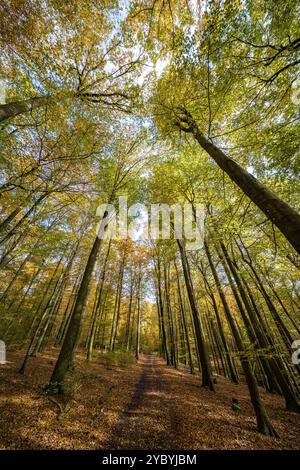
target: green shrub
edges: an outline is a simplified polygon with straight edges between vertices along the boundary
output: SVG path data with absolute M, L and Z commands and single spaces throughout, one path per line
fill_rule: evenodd
M 135 363 L 136 361 L 135 356 L 130 352 L 124 351 L 118 350 L 120 351 L 111 351 L 101 354 L 100 359 L 99 357 L 99 362 L 108 368 L 115 367 L 127 367 Z

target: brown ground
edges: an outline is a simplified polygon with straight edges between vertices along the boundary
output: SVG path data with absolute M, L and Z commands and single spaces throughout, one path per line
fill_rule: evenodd
M 0 449 L 182 449 L 300 449 L 300 415 L 285 412 L 282 398 L 262 392 L 263 399 L 273 423 L 280 434 L 280 439 L 269 438 L 256 432 L 255 422 L 246 387 L 242 385 L 234 385 L 218 376 L 217 393 L 211 393 L 199 386 L 199 377 L 190 375 L 185 370 L 177 371 L 164 365 L 160 359 L 152 356 L 143 356 L 137 365 L 124 368 L 107 369 L 96 362 L 91 365 L 86 364 L 83 356 L 79 355 L 76 378 L 80 385 L 75 394 L 75 399 L 69 402 L 70 409 L 59 418 L 59 406 L 42 393 L 42 388 L 49 379 L 57 352 L 53 350 L 32 359 L 25 375 L 21 376 L 17 371 L 22 359 L 22 353 L 8 353 L 8 363 L 0 368 Z M 232 397 L 238 398 L 241 408 L 241 414 L 236 416 L 230 407 Z

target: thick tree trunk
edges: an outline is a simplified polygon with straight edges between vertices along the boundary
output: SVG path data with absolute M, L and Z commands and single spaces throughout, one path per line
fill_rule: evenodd
M 98 255 L 103 245 L 103 238 L 96 237 L 89 256 L 81 282 L 70 321 L 62 346 L 61 350 L 49 383 L 49 391 L 53 390 L 55 392 L 63 393 L 65 376 L 72 363 L 74 354 L 76 348 L 79 335 L 81 328 L 84 310 L 87 302 L 94 267 L 96 263 Z M 100 228 L 102 234 L 107 227 L 108 211 L 105 211 Z
M 270 190 L 265 187 L 252 175 L 245 170 L 236 162 L 229 157 L 214 144 L 207 139 L 201 132 L 193 118 L 186 110 L 180 109 L 179 111 L 178 124 L 181 130 L 191 133 L 201 146 L 214 160 L 221 169 L 228 174 L 231 180 L 237 184 L 241 189 L 262 211 L 273 224 L 276 225 L 298 253 L 300 253 L 300 215 L 291 207 Z
M 12 118 L 25 113 L 30 112 L 40 107 L 44 106 L 48 103 L 54 99 L 50 96 L 43 96 L 41 97 L 37 97 L 26 100 L 21 101 L 17 101 L 0 105 L 0 122 L 4 121 L 7 119 Z

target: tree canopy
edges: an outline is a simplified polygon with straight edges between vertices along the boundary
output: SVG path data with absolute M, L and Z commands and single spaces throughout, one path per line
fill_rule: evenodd
M 27 373 L 31 358 L 53 347 L 57 353 L 45 390 L 49 396 L 65 395 L 69 376 L 76 365 L 76 351 L 84 352 L 89 363 L 100 355 L 102 361 L 134 363 L 142 354 L 156 353 L 174 368 L 187 367 L 192 374 L 199 373 L 199 383 L 213 393 L 218 389 L 216 375 L 224 376 L 229 382 L 247 384 L 258 431 L 272 437 L 280 435 L 263 402 L 261 387 L 284 398 L 287 411 L 300 412 L 300 364 L 292 361 L 293 345 L 300 335 L 300 257 L 300 161 L 299 157 L 300 47 L 299 5 L 293 0 L 116 0 L 63 2 L 55 0 L 3 0 L 0 6 L 1 69 L 0 138 L 0 281 L 0 335 L 9 350 L 24 351 L 20 372 Z M 174 207 L 189 207 L 192 227 L 197 230 L 197 210 L 200 206 L 204 228 L 201 245 L 194 249 L 186 232 L 176 238 Z M 153 204 L 171 207 L 169 236 L 149 237 Z M 119 226 L 114 237 L 99 237 L 99 233 L 107 233 L 112 219 L 121 217 L 125 209 L 135 237 L 123 236 Z M 120 209 L 120 197 L 127 198 L 127 208 Z M 159 232 L 161 236 L 163 215 L 159 214 Z

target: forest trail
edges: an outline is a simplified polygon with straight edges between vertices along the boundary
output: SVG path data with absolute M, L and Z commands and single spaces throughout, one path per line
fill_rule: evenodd
M 191 375 L 183 365 L 179 370 L 167 366 L 163 360 L 154 355 L 142 355 L 137 363 L 126 366 L 103 365 L 102 361 L 105 355 L 100 353 L 95 354 L 93 363 L 86 363 L 86 353 L 82 350 L 77 354 L 75 372 L 68 377 L 77 390 L 67 413 L 61 418 L 58 407 L 43 392 L 43 388 L 49 379 L 58 351 L 55 347 L 30 360 L 25 375 L 20 375 L 18 371 L 24 356 L 24 352 L 9 352 L 7 365 L 0 367 L 0 449 L 146 449 L 150 450 L 185 449 L 299 449 L 300 418 L 298 414 L 285 412 L 283 398 L 265 392 L 261 389 L 262 397 L 267 410 L 280 434 L 280 440 L 258 434 L 246 384 L 235 385 L 216 374 L 216 394 L 201 387 L 199 374 Z M 232 411 L 231 402 L 233 397 L 238 399 L 241 410 L 238 415 Z
M 180 434 L 179 427 L 179 418 L 174 411 L 170 394 L 166 384 L 166 373 L 165 368 L 161 361 L 153 355 L 143 356 L 140 361 L 141 372 L 140 379 L 136 385 L 132 398 L 130 402 L 123 412 L 118 423 L 113 431 L 112 440 L 108 442 L 107 447 L 111 449 L 125 449 L 132 448 L 133 444 L 135 449 L 171 449 Z

